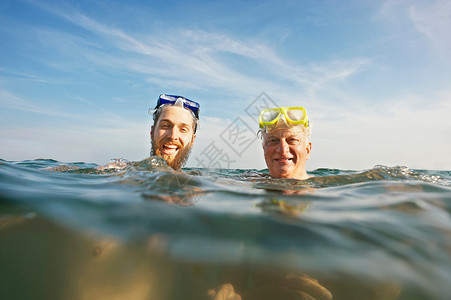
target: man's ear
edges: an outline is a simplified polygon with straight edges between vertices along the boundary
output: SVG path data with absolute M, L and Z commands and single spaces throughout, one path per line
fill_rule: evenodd
M 309 159 L 311 151 L 312 145 L 310 141 L 306 146 L 306 152 L 307 156 L 306 154 L 306 159 Z
M 152 139 L 154 131 L 154 126 L 151 126 L 150 136 Z

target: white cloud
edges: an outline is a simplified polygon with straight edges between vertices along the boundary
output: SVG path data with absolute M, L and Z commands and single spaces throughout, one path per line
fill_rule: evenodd
M 149 135 L 149 128 L 148 124 L 130 122 L 123 126 L 115 128 L 107 127 L 88 127 L 81 125 L 76 126 L 50 127 L 45 125 L 32 127 L 23 126 L 3 129 L 0 133 L 0 153 L 2 153 L 2 159 L 11 160 L 18 160 L 42 158 L 49 158 L 58 160 L 64 162 L 73 162 L 78 161 L 91 162 L 102 164 L 108 163 L 110 159 L 122 157 L 134 161 L 140 160 L 148 157 L 150 148 Z
M 68 118 L 75 119 L 79 118 L 79 116 L 75 114 L 71 114 L 48 107 L 46 107 L 41 104 L 28 101 L 9 92 L 3 89 L 0 89 L 0 106 L 4 108 L 15 110 L 32 112 L 43 115 L 58 117 Z
M 413 1 L 409 0 L 390 0 L 384 2 L 381 8 L 381 15 L 385 20 L 389 21 L 391 31 L 387 34 L 395 34 L 396 38 L 415 48 L 426 46 L 432 50 L 434 55 L 440 55 L 443 60 L 451 62 L 451 41 L 448 34 L 451 30 L 451 2 L 447 0 L 439 0 L 427 1 L 417 0 Z M 417 37 L 425 38 L 426 42 L 420 39 Z
M 41 99 L 37 98 L 32 101 L 20 96 L 18 96 L 4 89 L 0 89 L 0 107 L 15 111 L 24 111 L 33 113 L 37 116 L 44 117 L 48 116 L 61 119 L 71 119 L 86 123 L 93 123 L 107 125 L 117 127 L 127 123 L 128 121 L 120 115 L 106 110 L 100 106 L 95 104 L 94 102 L 78 96 L 72 97 L 77 101 L 87 104 L 89 113 L 84 115 L 77 112 L 68 113 L 65 109 L 55 109 L 52 104 L 47 104 Z M 94 114 L 95 118 L 90 117 L 89 114 Z M 71 99 L 73 98 L 67 97 L 66 99 Z M 91 109 L 95 107 L 95 111 Z
M 451 112 L 451 91 L 447 90 L 436 94 L 434 99 L 425 99 L 421 97 L 408 95 L 387 101 L 368 108 L 357 113 L 353 112 L 345 116 L 344 120 L 323 120 L 315 123 L 313 138 L 313 167 L 329 167 L 358 169 L 371 167 L 376 164 L 395 165 L 405 165 L 412 168 L 439 169 L 451 169 L 451 160 L 449 156 L 451 152 L 451 124 L 448 119 Z
M 348 78 L 364 69 L 372 61 L 364 57 L 336 60 L 302 66 L 282 58 L 273 48 L 255 39 L 237 39 L 224 33 L 212 33 L 201 30 L 170 28 L 149 29 L 148 35 L 135 35 L 99 22 L 69 7 L 63 9 L 36 2 L 32 3 L 60 17 L 97 35 L 99 39 L 80 41 L 80 37 L 54 32 L 54 37 L 45 36 L 46 43 L 54 43 L 56 47 L 63 47 L 62 51 L 78 56 L 82 56 L 97 65 L 115 69 L 132 71 L 147 75 L 148 81 L 159 84 L 167 82 L 171 85 L 179 85 L 196 90 L 205 90 L 211 88 L 220 88 L 230 93 L 252 96 L 256 95 L 262 91 L 275 92 L 287 89 L 287 82 L 290 89 L 297 90 L 307 90 L 309 94 L 314 94 L 320 89 L 327 89 L 335 83 Z M 247 64 L 259 66 L 254 75 L 250 72 L 242 72 L 239 67 Z M 227 61 L 230 55 L 237 57 L 232 63 Z M 106 42 L 108 44 L 103 51 L 99 44 Z M 57 46 L 62 41 L 63 46 Z
M 437 1 L 423 2 L 410 6 L 410 16 L 417 30 L 423 34 L 428 40 L 432 47 L 446 59 L 451 60 L 451 39 L 449 38 L 451 30 L 451 2 L 446 0 L 441 0 Z

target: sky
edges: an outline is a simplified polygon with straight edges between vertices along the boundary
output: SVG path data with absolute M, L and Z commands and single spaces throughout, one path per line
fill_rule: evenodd
M 351 170 L 367 170 L 377 165 L 404 166 L 414 169 L 451 170 L 451 14 L 451 0 L 326 1 L 315 0 L 287 1 L 174 1 L 1 0 L 0 5 L 0 159 L 17 161 L 42 158 L 68 162 L 83 162 L 104 164 L 115 158 L 139 161 L 149 156 L 152 119 L 148 112 L 162 93 L 180 95 L 201 103 L 200 125 L 187 167 L 265 169 L 261 142 L 257 136 L 259 109 L 272 106 L 304 106 L 312 125 L 312 151 L 306 169 L 331 168 Z

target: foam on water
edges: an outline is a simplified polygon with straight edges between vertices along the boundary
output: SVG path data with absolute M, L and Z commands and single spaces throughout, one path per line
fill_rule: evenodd
M 305 289 L 304 275 L 314 278 L 337 299 L 446 299 L 450 293 L 451 271 L 451 220 L 451 175 L 450 171 L 412 170 L 406 167 L 392 167 L 378 166 L 364 171 L 319 169 L 309 172 L 313 177 L 304 181 L 270 178 L 265 170 L 222 170 L 186 169 L 184 174 L 174 172 L 158 157 L 131 164 L 126 170 L 97 171 L 95 164 L 73 163 L 78 169 L 65 172 L 50 172 L 47 168 L 63 165 L 55 160 L 40 160 L 16 162 L 0 161 L 0 296 L 11 298 L 82 298 L 103 297 L 139 299 L 202 299 L 208 290 L 225 283 L 231 283 L 244 299 L 281 299 L 288 293 Z M 293 283 L 293 277 L 298 283 L 287 290 L 286 286 Z M 315 299 L 327 299 L 327 293 L 315 297 Z

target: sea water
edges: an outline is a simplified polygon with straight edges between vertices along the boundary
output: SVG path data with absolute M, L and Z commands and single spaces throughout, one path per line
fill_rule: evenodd
M 80 169 L 66 168 L 63 173 L 51 170 L 62 162 L 44 159 L 16 162 L 0 160 L 0 299 L 240 299 L 293 299 L 424 299 L 451 299 L 451 172 L 379 166 L 366 170 L 317 169 L 308 173 L 314 176 L 306 181 L 270 178 L 265 170 L 219 169 L 184 169 L 184 173 L 173 172 L 162 160 L 154 157 L 132 164 L 124 170 L 99 171 L 96 164 L 68 163 Z

